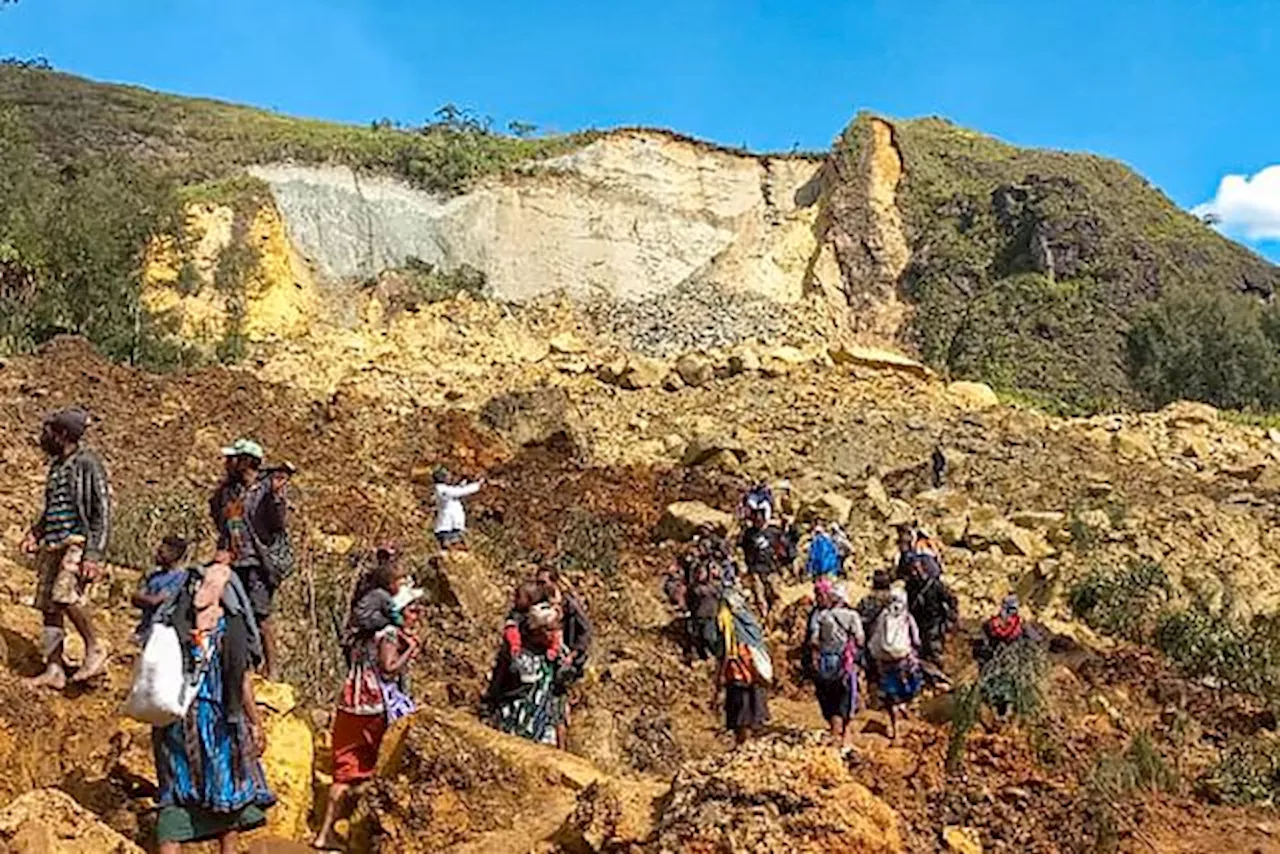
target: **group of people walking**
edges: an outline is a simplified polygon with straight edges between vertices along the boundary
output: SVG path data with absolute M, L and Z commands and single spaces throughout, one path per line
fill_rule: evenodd
M 847 745 L 853 714 L 868 701 L 859 687 L 865 683 L 889 715 L 891 733 L 896 737 L 898 717 L 925 686 L 948 687 L 941 660 L 948 634 L 958 626 L 957 600 L 943 580 L 941 548 L 913 525 L 899 529 L 899 554 L 894 567 L 873 572 L 870 593 L 853 604 L 843 577 L 852 549 L 847 536 L 837 523 L 813 526 L 802 573 L 813 580 L 813 603 L 806 622 L 802 663 L 836 744 Z M 725 695 L 725 723 L 739 738 L 768 719 L 766 692 L 772 669 L 761 625 L 768 625 L 780 598 L 776 579 L 795 568 L 800 535 L 794 522 L 780 520 L 767 487 L 758 484 L 745 494 L 739 509 L 743 566 L 741 573 L 724 535 L 709 529 L 701 529 L 664 584 L 669 602 L 684 612 L 685 654 L 690 661 L 711 658 L 718 662 L 716 685 L 729 688 Z
M 888 711 L 895 738 L 899 711 L 928 684 L 946 685 L 940 662 L 948 633 L 957 625 L 956 601 L 943 580 L 940 548 L 913 527 L 901 530 L 897 565 L 873 573 L 871 593 L 852 604 L 843 577 L 853 548 L 838 524 L 813 528 L 805 565 L 797 571 L 799 528 L 779 515 L 768 487 L 758 483 L 740 504 L 742 572 L 725 535 L 701 530 L 665 585 L 668 598 L 685 612 L 686 656 L 716 662 L 714 690 L 723 703 L 724 725 L 740 743 L 769 720 L 768 689 L 774 675 L 765 630 L 780 599 L 778 579 L 789 571 L 813 579 L 813 605 L 806 622 L 804 664 L 834 743 L 846 747 L 865 683 Z M 223 449 L 224 476 L 212 491 L 208 508 L 217 538 L 213 559 L 199 566 L 186 562 L 192 544 L 174 533 L 163 537 L 132 601 L 141 613 L 134 639 L 143 647 L 162 624 L 181 638 L 183 672 L 193 689 L 182 718 L 152 730 L 159 785 L 157 839 L 162 854 L 174 854 L 184 842 L 217 839 L 222 852 L 236 851 L 238 832 L 261 825 L 274 800 L 260 762 L 266 740 L 253 690 L 254 671 L 278 679 L 280 663 L 273 622 L 275 594 L 293 566 L 288 530 L 290 465 L 267 467 L 262 446 L 242 438 Z M 41 672 L 26 683 L 33 688 L 61 690 L 69 681 L 87 682 L 104 673 L 110 652 L 97 633 L 88 608 L 88 589 L 102 572 L 110 529 L 109 476 L 98 454 L 81 444 L 91 420 L 81 409 L 66 409 L 46 418 L 39 443 L 49 458 L 43 510 L 21 543 L 37 568 L 37 607 L 42 611 Z M 348 807 L 351 787 L 372 778 L 387 726 L 414 710 L 406 673 L 422 647 L 416 632 L 423 594 L 401 563 L 397 544 L 384 542 L 357 576 L 341 637 L 345 668 L 332 728 L 333 783 L 315 847 L 335 848 L 334 825 Z M 487 722 L 504 732 L 564 749 L 568 739 L 571 687 L 584 676 L 594 634 L 585 604 L 550 561 L 538 558 L 515 588 L 481 709 Z M 434 474 L 437 543 L 443 551 L 466 548 L 465 500 L 483 484 L 458 480 L 441 467 Z M 985 662 L 1028 633 L 1012 596 L 984 628 L 977 654 Z M 63 656 L 67 621 L 84 637 L 84 661 L 72 671 Z
M 287 566 L 287 469 L 263 472 L 264 453 L 257 443 L 240 439 L 223 450 L 225 476 L 213 491 L 209 509 L 217 536 L 217 553 L 207 565 L 186 566 L 189 544 L 181 536 L 168 535 L 156 547 L 154 568 L 144 576 L 132 600 L 142 614 L 134 636 L 144 646 L 158 623 L 174 628 L 182 646 L 182 668 L 192 687 L 183 719 L 152 729 L 158 786 L 157 844 L 162 854 L 173 854 L 183 842 L 217 838 L 223 852 L 236 851 L 238 832 L 265 823 L 265 810 L 275 803 L 260 762 L 265 739 L 250 677 L 260 667 L 273 674 L 278 665 L 271 622 L 272 601 Z M 96 630 L 89 606 L 91 586 L 102 574 L 112 524 L 108 473 L 99 454 L 82 444 L 91 422 L 86 411 L 72 407 L 51 414 L 42 425 L 40 445 L 49 460 L 42 511 L 24 537 L 22 549 L 33 558 L 36 574 L 36 605 L 42 613 L 41 673 L 25 681 L 31 689 L 60 690 L 69 682 L 89 683 L 105 673 L 111 651 Z M 80 666 L 72 670 L 65 659 L 65 623 L 69 621 L 84 639 L 85 654 Z

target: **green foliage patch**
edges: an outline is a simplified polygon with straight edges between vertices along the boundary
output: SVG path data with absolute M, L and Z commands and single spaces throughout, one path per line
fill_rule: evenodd
M 1221 392 L 1211 383 L 1188 382 L 1177 374 L 1161 376 L 1174 357 L 1158 345 L 1147 348 L 1154 357 L 1135 365 L 1128 329 L 1152 303 L 1183 289 L 1212 296 L 1248 293 L 1254 305 L 1280 288 L 1280 269 L 1220 235 L 1175 204 L 1122 163 L 1091 155 L 1015 147 L 936 118 L 892 122 L 893 138 L 904 166 L 896 197 L 912 259 L 898 285 L 915 307 L 908 333 L 929 363 L 955 376 L 984 379 L 996 387 L 1048 399 L 1056 410 L 1091 411 L 1182 396 L 1264 403 L 1263 395 L 1230 384 Z M 837 148 L 846 166 L 840 173 L 864 181 L 853 167 L 869 137 L 871 116 L 861 115 L 845 132 Z M 1231 363 L 1261 363 L 1251 356 Z
M 172 96 L 134 87 L 103 84 L 52 71 L 12 66 L 0 68 L 0 108 L 11 106 L 30 129 L 43 155 L 57 164 L 92 156 L 126 157 L 186 184 L 221 181 L 240 174 L 246 165 L 277 161 L 347 165 L 357 169 L 396 175 L 422 188 L 454 193 L 476 177 L 510 168 L 525 160 L 562 153 L 590 141 L 592 133 L 542 137 L 504 135 L 493 130 L 488 121 L 449 105 L 420 127 L 402 128 L 384 120 L 365 127 L 289 117 L 258 109 L 209 100 Z

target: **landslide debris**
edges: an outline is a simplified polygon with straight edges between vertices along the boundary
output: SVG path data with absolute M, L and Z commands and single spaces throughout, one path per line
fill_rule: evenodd
M 789 744 L 774 740 L 754 741 L 728 754 L 684 768 L 676 775 L 670 794 L 661 811 L 654 840 L 646 849 L 653 852 L 715 852 L 731 850 L 817 854 L 856 851 L 871 854 L 896 854 L 905 850 L 894 811 L 859 783 L 843 763 L 839 753 L 827 747 Z

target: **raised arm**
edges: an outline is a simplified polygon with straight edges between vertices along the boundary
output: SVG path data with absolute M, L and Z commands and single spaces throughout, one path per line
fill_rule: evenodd
M 444 497 L 458 499 L 467 497 L 476 493 L 481 489 L 481 482 L 469 482 L 457 485 L 443 484 L 439 484 L 437 488 Z

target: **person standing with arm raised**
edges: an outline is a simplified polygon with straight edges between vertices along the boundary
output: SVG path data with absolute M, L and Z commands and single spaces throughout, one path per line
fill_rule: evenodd
M 260 444 L 249 439 L 239 439 L 221 451 L 225 462 L 225 475 L 210 500 L 210 511 L 217 537 L 217 549 L 230 552 L 234 571 L 248 595 L 262 635 L 264 651 L 264 675 L 273 681 L 278 678 L 278 657 L 272 617 L 274 596 L 289 568 L 278 564 L 276 544 L 285 541 L 288 510 L 287 488 L 291 467 L 277 468 L 264 477 L 262 471 L 265 454 Z

